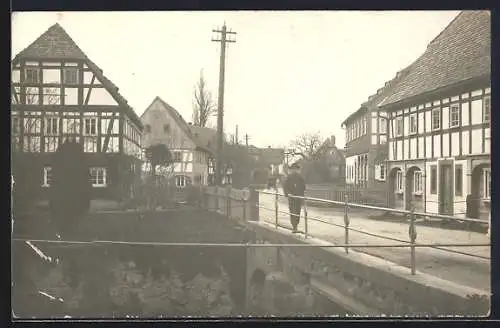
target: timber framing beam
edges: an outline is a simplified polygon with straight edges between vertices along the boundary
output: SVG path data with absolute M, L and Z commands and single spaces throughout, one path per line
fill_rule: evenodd
M 93 88 L 94 83 L 96 78 L 96 76 L 94 73 L 91 80 L 90 86 L 85 99 L 84 104 L 84 105 L 88 105 L 90 98 L 91 92 Z

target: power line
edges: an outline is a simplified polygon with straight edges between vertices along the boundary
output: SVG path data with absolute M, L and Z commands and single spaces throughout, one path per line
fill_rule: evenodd
M 221 30 L 211 30 L 216 33 L 217 33 L 219 38 L 212 39 L 213 42 L 220 42 L 221 49 L 220 58 L 219 86 L 218 99 L 217 129 L 218 137 L 217 158 L 216 171 L 215 169 L 216 185 L 222 185 L 222 161 L 223 139 L 223 113 L 224 91 L 224 81 L 225 71 L 226 43 L 235 43 L 235 40 L 228 39 L 228 35 L 234 35 L 237 33 L 232 31 L 228 31 L 225 22 Z

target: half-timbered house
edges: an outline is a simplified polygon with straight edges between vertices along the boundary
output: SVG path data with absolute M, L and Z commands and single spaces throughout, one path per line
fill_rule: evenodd
M 206 185 L 210 175 L 214 173 L 209 170 L 209 165 L 214 163 L 211 149 L 213 141 L 209 140 L 203 141 L 199 132 L 193 132 L 190 125 L 184 119 L 179 112 L 159 97 L 156 97 L 144 112 L 140 118 L 144 126 L 143 136 L 142 140 L 144 149 L 155 144 L 163 144 L 167 146 L 172 154 L 174 162 L 165 174 L 169 174 L 168 178 L 174 179 L 176 188 L 183 188 L 191 184 L 200 185 Z
M 12 59 L 11 107 L 12 127 L 12 151 L 16 152 L 30 164 L 24 171 L 39 182 L 41 195 L 47 195 L 46 191 L 51 183 L 51 162 L 55 152 L 60 144 L 69 138 L 79 141 L 83 146 L 89 167 L 93 189 L 93 198 L 110 199 L 121 199 L 132 195 L 140 173 L 140 151 L 142 124 L 134 111 L 120 94 L 117 87 L 103 75 L 103 71 L 93 62 L 84 53 L 59 24 L 55 24 Z
M 424 212 L 452 215 L 466 215 L 467 195 L 472 200 L 468 205 L 479 209 L 475 216 L 487 218 L 490 204 L 490 123 L 491 113 L 490 82 L 491 56 L 490 13 L 486 11 L 463 11 L 430 43 L 425 51 L 409 68 L 409 72 L 397 85 L 380 105 L 382 109 L 388 111 L 390 120 L 389 129 L 389 176 L 393 207 L 409 209 L 413 207 Z

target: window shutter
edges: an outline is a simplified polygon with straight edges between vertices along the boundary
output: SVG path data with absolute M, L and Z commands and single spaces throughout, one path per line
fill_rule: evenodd
M 380 165 L 375 165 L 375 178 L 376 180 L 380 180 L 381 178 L 381 172 L 380 168 L 381 169 Z

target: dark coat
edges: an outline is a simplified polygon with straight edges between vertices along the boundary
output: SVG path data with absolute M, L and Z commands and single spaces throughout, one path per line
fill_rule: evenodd
M 289 174 L 285 181 L 284 186 L 284 191 L 285 195 L 291 194 L 297 196 L 304 196 L 306 187 L 305 182 L 301 175 L 296 172 L 292 172 L 294 173 Z

